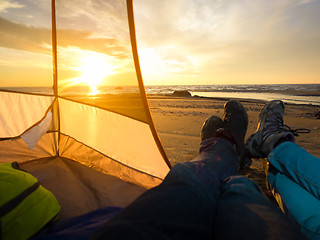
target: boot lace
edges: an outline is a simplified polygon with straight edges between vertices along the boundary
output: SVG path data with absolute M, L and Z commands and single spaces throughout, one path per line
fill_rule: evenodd
M 311 130 L 306 128 L 299 128 L 293 129 L 288 126 L 289 125 L 284 125 L 284 129 L 289 132 L 290 132 L 295 136 L 299 136 L 299 134 L 307 134 L 311 132 Z

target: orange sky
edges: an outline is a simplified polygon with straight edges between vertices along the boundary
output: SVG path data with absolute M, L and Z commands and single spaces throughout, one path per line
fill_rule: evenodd
M 245 0 L 221 1 L 201 0 L 197 1 L 187 0 L 164 0 L 160 1 L 136 0 L 134 4 L 139 55 L 145 85 L 208 84 L 257 84 L 320 83 L 320 29 L 317 25 L 320 21 L 320 2 L 311 0 L 273 1 L 261 0 L 253 1 Z M 58 51 L 59 77 L 66 86 L 70 83 L 86 84 L 86 80 L 93 84 L 118 85 L 131 85 L 136 83 L 128 35 L 125 1 L 98 1 L 92 0 L 70 1 L 57 1 Z M 51 35 L 50 2 L 35 0 L 31 2 L 21 1 L 1 0 L 0 5 L 0 66 L 1 86 L 52 85 Z M 95 79 L 85 79 L 93 74 Z M 90 63 L 85 66 L 86 59 L 90 59 Z

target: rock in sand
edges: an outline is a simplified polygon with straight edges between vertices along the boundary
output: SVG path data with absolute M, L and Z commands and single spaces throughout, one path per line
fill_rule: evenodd
M 191 93 L 189 91 L 185 90 L 176 90 L 178 91 L 174 91 L 172 95 L 172 96 L 181 97 L 191 97 Z

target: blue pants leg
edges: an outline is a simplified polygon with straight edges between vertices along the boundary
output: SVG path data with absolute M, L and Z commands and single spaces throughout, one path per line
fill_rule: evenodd
M 158 186 L 145 192 L 119 214 L 112 219 L 102 228 L 94 234 L 93 239 L 170 239 L 212 239 L 213 234 L 212 229 L 216 208 L 217 202 L 220 196 L 220 187 L 223 179 L 236 173 L 239 162 L 239 158 L 233 145 L 222 139 L 212 139 L 205 142 L 199 155 L 191 162 L 176 164 L 170 171 L 162 183 Z
M 320 200 L 320 159 L 312 155 L 302 148 L 295 143 L 289 142 L 284 142 L 277 147 L 269 154 L 268 159 L 269 163 L 279 172 L 285 175 L 293 181 L 305 189 L 316 197 Z
M 227 178 L 221 188 L 221 195 L 218 202 L 216 215 L 214 223 L 214 239 L 240 239 L 251 240 L 258 239 L 304 239 L 304 238 L 296 225 L 287 218 L 279 209 L 263 196 L 256 184 L 247 178 L 240 176 L 234 176 Z
M 268 178 L 272 190 L 284 212 L 292 219 L 299 224 L 301 232 L 302 232 L 310 239 L 320 239 L 320 203 L 319 199 L 320 187 L 320 178 L 319 174 L 320 166 L 320 159 L 310 154 L 295 143 L 286 142 L 279 145 L 267 158 L 272 166 L 269 171 Z

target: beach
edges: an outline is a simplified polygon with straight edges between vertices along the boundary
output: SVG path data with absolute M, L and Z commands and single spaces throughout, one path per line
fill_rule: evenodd
M 155 125 L 162 143 L 170 160 L 173 165 L 177 163 L 191 160 L 198 154 L 200 141 L 200 132 L 202 125 L 206 118 L 212 115 L 217 115 L 223 118 L 223 109 L 224 103 L 229 99 L 189 97 L 175 97 L 168 95 L 148 95 L 149 104 Z M 310 129 L 310 133 L 306 134 L 299 134 L 295 142 L 315 156 L 320 157 L 320 119 L 315 118 L 316 113 L 320 110 L 320 106 L 290 104 L 286 104 L 284 123 L 292 128 L 306 128 Z M 246 139 L 256 131 L 258 115 L 260 110 L 266 102 L 264 101 L 243 99 L 239 99 L 246 109 L 248 113 L 249 122 Z M 245 175 L 257 183 L 266 195 L 270 195 L 266 186 L 265 175 L 262 164 L 260 159 L 252 159 L 252 164 L 250 168 L 239 173 Z

